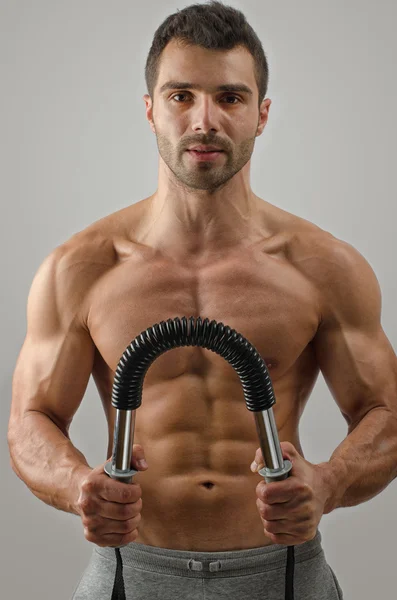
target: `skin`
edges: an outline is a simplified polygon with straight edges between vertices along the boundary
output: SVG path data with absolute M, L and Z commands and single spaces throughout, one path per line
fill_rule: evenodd
M 367 412 L 381 403 L 373 394 L 362 396 L 362 389 L 384 390 L 395 356 L 379 323 L 380 297 L 376 279 L 367 262 L 352 247 L 313 224 L 273 205 L 253 194 L 250 183 L 251 157 L 257 136 L 262 135 L 268 121 L 271 99 L 264 99 L 259 108 L 252 56 L 243 48 L 216 52 L 196 47 L 182 47 L 174 40 L 164 50 L 153 99 L 144 95 L 148 123 L 157 140 L 159 152 L 158 190 L 151 196 L 98 221 L 57 248 L 40 267 L 32 286 L 28 306 L 28 333 L 15 370 L 9 439 L 14 470 L 43 501 L 82 516 L 86 538 L 101 545 L 131 541 L 161 547 L 200 551 L 247 549 L 277 543 L 301 543 L 312 538 L 324 511 L 329 491 L 321 466 L 306 462 L 299 439 L 299 422 L 321 369 L 351 431 Z M 131 487 L 109 479 L 98 466 L 93 471 L 69 439 L 69 427 L 82 399 L 91 372 L 97 386 L 108 425 L 107 458 L 112 452 L 115 410 L 111 405 L 112 380 L 119 360 L 131 340 L 148 327 L 165 319 L 192 315 L 224 322 L 245 336 L 265 359 L 276 395 L 273 411 L 284 456 L 292 459 L 295 469 L 279 497 L 250 466 L 253 459 L 261 461 L 253 415 L 246 409 L 240 381 L 232 367 L 218 355 L 200 348 L 178 348 L 161 355 L 150 367 L 144 380 L 143 401 L 136 415 L 134 457 L 146 457 L 149 467 L 138 472 Z M 226 150 L 212 163 L 197 163 L 185 150 L 195 144 L 214 144 Z M 118 509 L 124 502 L 129 521 L 123 538 L 111 536 Z M 217 85 L 240 82 L 248 86 L 253 94 L 216 92 Z M 159 91 L 170 80 L 195 83 L 199 88 Z M 359 315 L 355 302 L 362 304 L 362 314 L 354 329 L 346 314 Z M 34 449 L 39 460 L 26 464 Z M 346 275 L 352 288 L 346 295 Z

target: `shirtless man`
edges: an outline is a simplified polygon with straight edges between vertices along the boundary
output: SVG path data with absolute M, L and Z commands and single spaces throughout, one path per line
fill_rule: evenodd
M 295 600 L 342 598 L 341 588 L 324 556 L 318 525 L 322 516 L 339 507 L 356 505 L 378 494 L 397 475 L 397 359 L 380 323 L 381 298 L 378 282 L 369 264 L 354 248 L 311 223 L 278 208 L 255 195 L 250 186 L 250 161 L 256 137 L 262 134 L 268 119 L 271 99 L 260 99 L 252 53 L 240 42 L 232 48 L 212 50 L 195 43 L 183 46 L 171 34 L 163 49 L 152 96 L 145 94 L 146 116 L 159 147 L 158 189 L 154 194 L 95 223 L 55 249 L 38 270 L 29 295 L 27 335 L 16 366 L 8 437 L 13 469 L 37 497 L 48 504 L 81 517 L 86 539 L 95 544 L 92 558 L 74 594 L 74 599 L 110 599 L 116 567 L 114 548 L 121 546 L 127 597 L 136 600 L 190 598 L 284 599 L 287 545 L 295 545 Z M 266 361 L 276 394 L 274 413 L 284 457 L 292 459 L 293 469 L 287 480 L 266 485 L 260 475 L 250 470 L 252 460 L 262 461 L 253 415 L 246 408 L 239 376 L 222 357 L 198 347 L 177 348 L 158 357 L 144 379 L 143 402 L 137 413 L 132 466 L 140 471 L 129 485 L 108 478 L 101 465 L 92 469 L 69 439 L 69 427 L 84 395 L 91 373 L 95 379 L 108 424 L 108 461 L 112 452 L 115 411 L 110 402 L 114 373 L 124 349 L 141 331 L 165 319 L 192 315 L 223 322 L 246 337 Z M 299 422 L 320 369 L 347 423 L 348 435 L 327 462 L 316 466 L 305 460 L 299 438 Z M 190 6 L 177 14 L 186 16 L 193 30 L 206 10 L 211 18 L 228 18 L 238 38 L 242 30 L 237 11 L 216 3 L 202 6 L 200 15 Z M 214 146 L 222 152 L 206 156 L 190 150 L 198 146 Z M 137 460 L 146 457 L 148 468 L 138 466 Z

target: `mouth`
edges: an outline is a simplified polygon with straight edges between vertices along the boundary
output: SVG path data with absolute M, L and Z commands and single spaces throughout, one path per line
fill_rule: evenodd
M 188 153 L 194 158 L 200 160 L 208 161 L 216 159 L 220 155 L 224 153 L 225 152 L 220 150 L 218 151 L 203 151 L 191 150 L 187 150 Z

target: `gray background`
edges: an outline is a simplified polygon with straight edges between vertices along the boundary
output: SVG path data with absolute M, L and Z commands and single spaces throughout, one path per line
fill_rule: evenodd
M 35 0 L 0 1 L 1 92 L 0 97 L 1 139 L 1 271 L 2 275 L 1 316 L 1 530 L 0 595 L 11 600 L 69 599 L 89 559 L 93 546 L 85 540 L 80 517 L 58 511 L 37 499 L 10 469 L 6 436 L 11 398 L 11 378 L 26 331 L 26 300 L 34 274 L 52 249 L 99 218 L 152 194 L 157 186 L 158 146 L 145 118 L 144 64 L 155 30 L 167 15 L 193 2 L 104 0 Z M 391 1 L 268 1 L 230 0 L 229 4 L 242 10 L 262 41 L 271 68 L 268 96 L 273 100 L 268 125 L 257 141 L 252 159 L 252 188 L 257 195 L 278 206 L 313 222 L 356 247 L 373 267 L 381 286 L 383 299 L 382 324 L 394 348 L 397 344 L 395 263 L 396 141 L 396 4 Z M 356 507 L 339 509 L 323 517 L 320 526 L 327 559 L 336 572 L 347 599 L 393 598 L 395 590 L 395 550 L 397 487 L 394 482 L 376 498 Z M 320 375 L 301 423 L 301 440 L 306 459 L 314 463 L 326 461 L 347 433 L 346 424 Z M 106 461 L 107 430 L 99 398 L 92 379 L 71 428 L 71 438 L 93 467 Z

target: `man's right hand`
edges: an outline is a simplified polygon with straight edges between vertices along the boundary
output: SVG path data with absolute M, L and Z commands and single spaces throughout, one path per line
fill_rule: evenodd
M 138 531 L 137 527 L 141 519 L 142 500 L 141 496 L 142 492 L 140 484 L 132 483 L 128 484 L 111 478 L 103 471 L 105 463 L 95 468 L 82 480 L 79 497 L 77 503 L 77 509 L 81 517 L 84 528 L 84 536 L 90 542 L 102 547 L 120 547 L 136 540 L 138 536 Z M 138 444 L 133 446 L 133 457 L 131 462 L 132 468 L 143 472 L 149 467 L 138 464 L 138 460 L 144 459 L 144 453 L 142 447 Z

